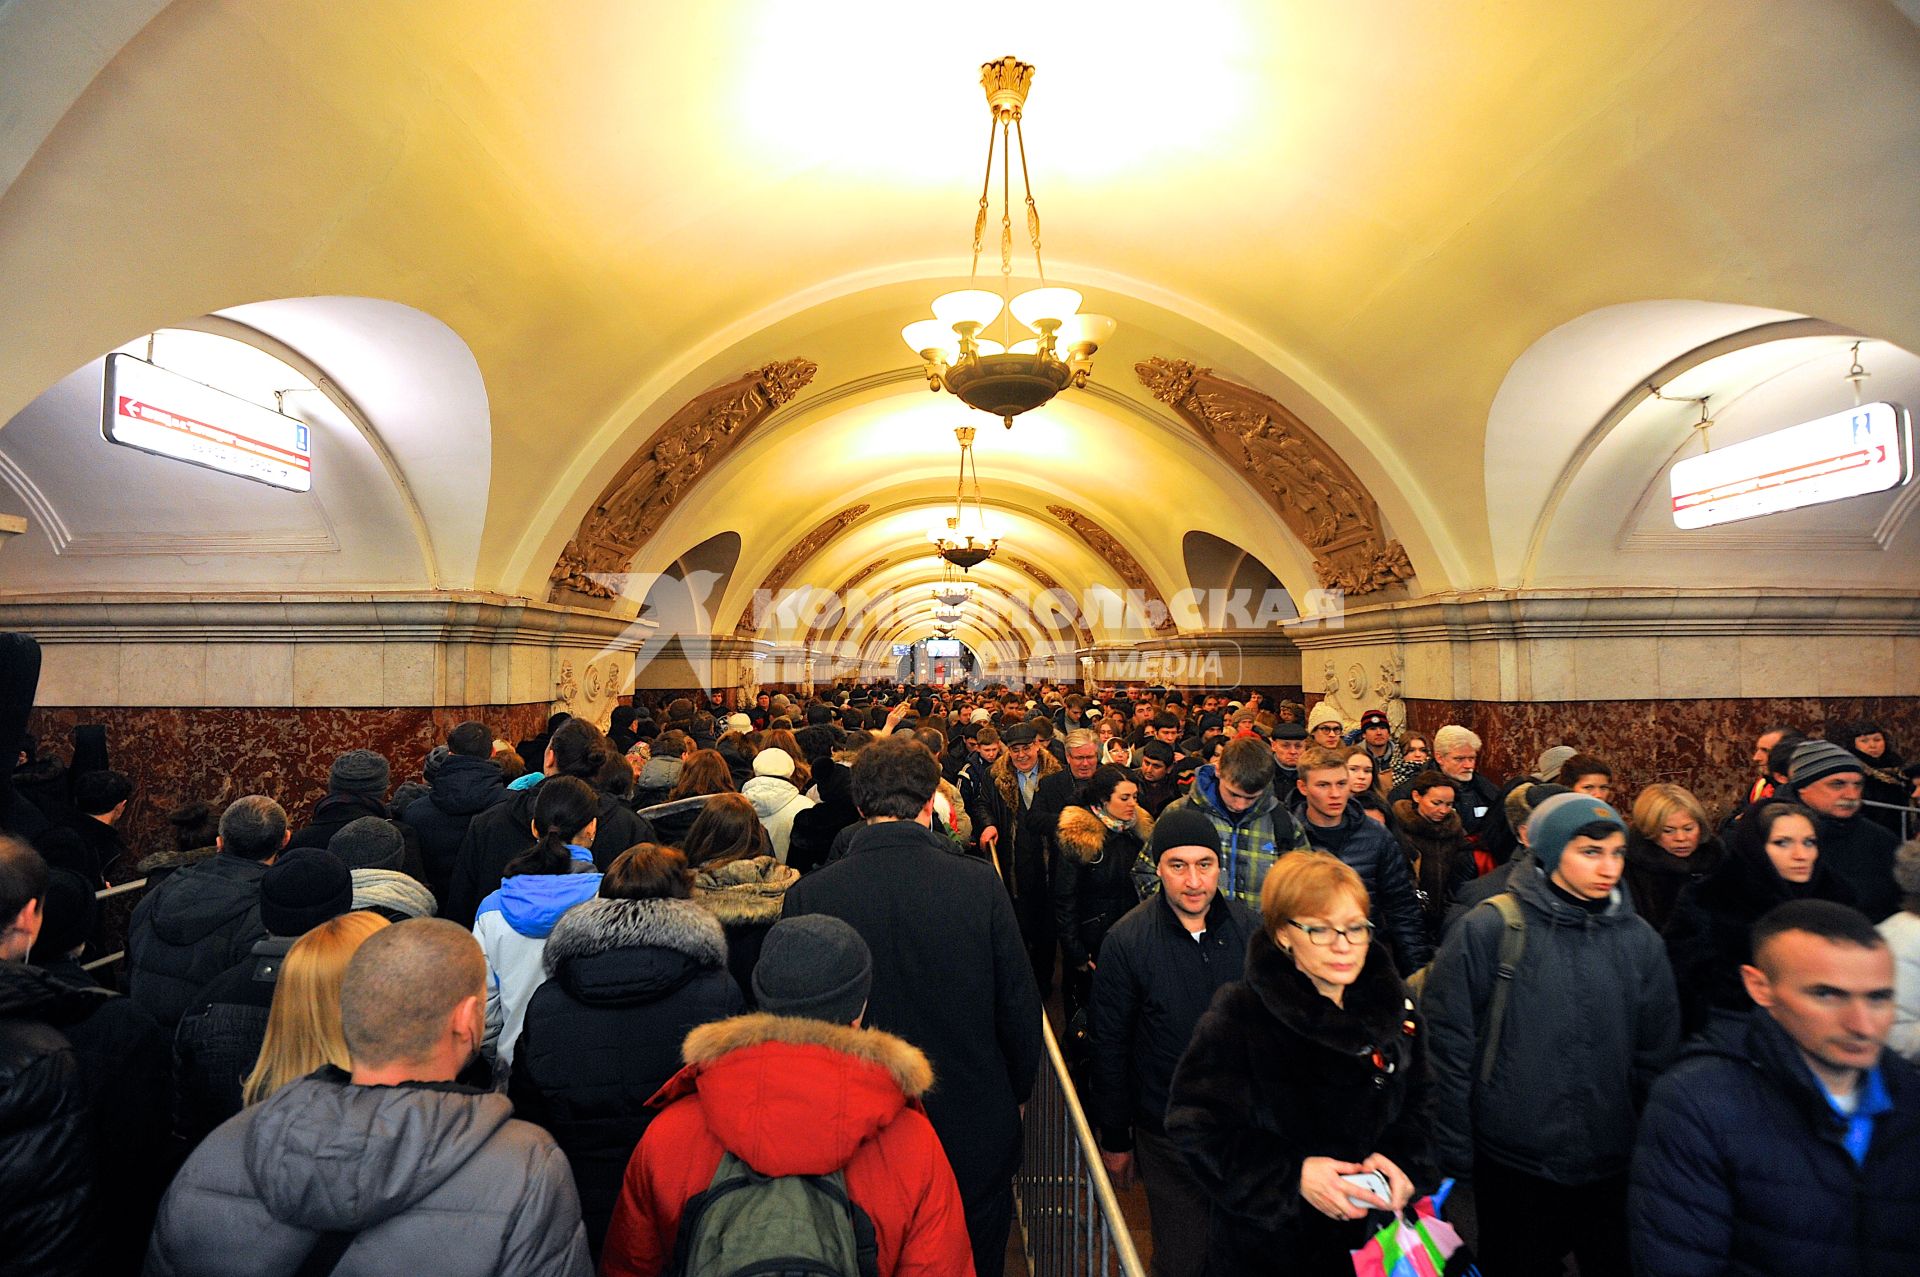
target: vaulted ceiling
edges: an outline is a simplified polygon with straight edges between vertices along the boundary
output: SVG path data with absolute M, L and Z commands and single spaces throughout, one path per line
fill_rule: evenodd
M 332 529 L 347 553 L 168 543 L 77 575 L 61 544 L 4 560 L 15 588 L 255 588 L 272 579 L 330 588 L 475 588 L 545 598 L 554 563 L 610 479 L 689 400 L 773 362 L 808 359 L 816 375 L 686 493 L 629 567 L 644 580 L 722 531 L 740 534 L 738 556 L 709 610 L 724 634 L 799 540 L 837 510 L 868 508 L 796 564 L 790 580 L 830 591 L 877 562 L 865 585 L 920 591 L 938 574 L 928 555 L 906 558 L 953 497 L 957 424 L 979 426 L 978 470 L 1009 550 L 981 576 L 1008 591 L 1117 584 L 1116 564 L 1047 507 L 1072 509 L 1107 531 L 1165 596 L 1193 585 L 1182 545 L 1196 532 L 1245 549 L 1299 600 L 1318 584 L 1311 553 L 1251 478 L 1210 449 L 1133 371 L 1148 358 L 1187 360 L 1281 404 L 1350 466 L 1411 561 L 1415 594 L 1488 587 L 1775 584 L 1808 530 L 1830 538 L 1818 562 L 1843 585 L 1920 586 L 1920 545 L 1893 493 L 1675 547 L 1645 512 L 1690 423 L 1639 399 L 1662 370 L 1747 405 L 1722 423 L 1727 440 L 1844 406 L 1850 341 L 1868 338 L 1876 396 L 1920 399 L 1920 307 L 1910 281 L 1920 201 L 1920 31 L 1888 0 L 1618 0 L 1604 5 L 1230 0 L 947 11 L 879 3 L 344 3 L 340 0 L 12 0 L 0 21 L 0 507 L 51 511 L 78 538 L 141 535 L 111 487 L 168 483 L 167 462 L 114 470 L 70 377 L 146 331 L 225 315 L 293 348 L 352 396 L 399 495 L 375 498 L 317 478 L 312 510 L 248 493 L 198 509 L 245 526 Z M 965 277 L 984 121 L 978 64 L 1010 52 L 1038 65 L 1024 128 L 1052 275 L 1121 323 L 1092 384 L 1004 428 L 928 391 L 897 331 Z M 1114 634 L 981 622 L 970 637 L 1023 650 Z M 337 529 L 370 520 L 405 530 L 386 563 Z M 862 645 L 927 630 L 841 621 Z

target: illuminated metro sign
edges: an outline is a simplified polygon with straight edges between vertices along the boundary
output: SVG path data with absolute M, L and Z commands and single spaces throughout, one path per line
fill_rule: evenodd
M 106 440 L 296 492 L 312 490 L 311 430 L 305 423 L 120 352 L 107 357 L 104 384 L 102 429 Z
M 1700 528 L 1882 491 L 1907 483 L 1913 474 L 1911 425 L 1905 408 L 1878 401 L 1679 461 L 1670 470 L 1674 524 L 1681 529 Z

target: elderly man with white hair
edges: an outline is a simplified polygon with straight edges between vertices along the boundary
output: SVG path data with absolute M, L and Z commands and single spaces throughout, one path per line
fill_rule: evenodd
M 1478 771 L 1478 758 L 1483 745 L 1480 736 L 1464 726 L 1453 724 L 1441 727 L 1432 737 L 1433 767 L 1455 783 L 1455 812 L 1460 817 L 1471 846 L 1499 864 L 1509 859 L 1515 842 L 1503 814 L 1502 785 Z M 1390 796 L 1390 802 L 1411 797 L 1411 780 L 1398 786 Z

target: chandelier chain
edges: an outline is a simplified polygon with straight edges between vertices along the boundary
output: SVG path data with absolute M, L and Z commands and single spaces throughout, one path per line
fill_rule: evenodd
M 972 249 L 972 264 L 970 270 L 970 282 L 977 279 L 978 260 L 983 248 L 984 235 L 989 213 L 990 182 L 997 121 L 990 121 L 985 171 L 983 175 L 983 184 L 975 222 Z
M 1016 114 L 1014 126 L 1019 145 L 1027 218 L 1027 227 L 1033 250 L 1039 282 L 1044 286 L 1046 279 L 1041 252 L 1040 220 L 1035 199 L 1032 195 L 1030 178 L 1024 144 L 1024 135 L 1019 118 Z

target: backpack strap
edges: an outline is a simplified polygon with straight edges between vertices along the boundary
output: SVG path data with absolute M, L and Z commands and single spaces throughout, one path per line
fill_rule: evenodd
M 1499 946 L 1495 980 L 1490 1000 L 1487 1035 L 1479 1072 L 1479 1080 L 1483 1086 L 1490 1083 L 1498 1052 L 1505 1014 L 1513 981 L 1525 949 L 1526 929 L 1524 915 L 1516 896 L 1510 892 L 1500 892 L 1487 901 L 1500 915 L 1504 925 Z
M 326 1231 L 319 1234 L 313 1246 L 295 1272 L 293 1277 L 325 1277 L 334 1272 L 346 1252 L 357 1238 L 358 1231 Z

